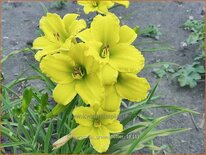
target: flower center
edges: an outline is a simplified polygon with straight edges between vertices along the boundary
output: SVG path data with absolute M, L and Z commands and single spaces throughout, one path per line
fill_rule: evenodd
M 80 66 L 76 66 L 73 68 L 73 72 L 72 75 L 74 79 L 80 79 L 84 76 L 86 72 L 84 68 Z
M 98 2 L 96 1 L 92 1 L 92 5 L 93 7 L 97 7 L 98 6 Z
M 60 36 L 58 32 L 57 33 L 53 33 L 54 39 L 55 37 L 57 41 L 60 41 Z
M 95 119 L 93 123 L 94 127 L 100 127 L 101 125 L 101 121 L 99 119 Z
M 104 46 L 101 53 L 100 54 L 101 57 L 104 58 L 109 57 L 109 45 L 105 45 L 107 46 Z

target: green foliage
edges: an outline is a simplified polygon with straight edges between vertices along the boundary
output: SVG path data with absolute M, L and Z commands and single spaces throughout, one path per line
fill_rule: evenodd
M 176 77 L 181 87 L 188 86 L 191 88 L 193 88 L 197 85 L 197 81 L 201 79 L 201 75 L 205 72 L 204 68 L 203 64 L 202 66 L 199 62 L 195 62 L 191 65 L 186 65 L 182 67 L 184 68 L 179 69 L 173 76 L 175 79 Z
M 160 32 L 158 27 L 153 25 L 150 25 L 144 29 L 139 33 L 144 36 L 153 38 L 158 39 L 159 39 L 160 35 L 161 37 L 161 32 Z
M 55 9 L 59 10 L 63 9 L 66 5 L 66 3 L 64 3 L 68 0 L 59 0 L 55 2 L 54 1 L 51 5 L 51 8 L 55 8 Z
M 28 108 L 31 102 L 32 96 L 32 90 L 29 88 L 27 88 L 24 90 L 22 102 L 22 106 L 21 109 L 23 113 L 26 112 L 26 111 Z
M 140 27 L 138 26 L 134 27 L 133 29 L 137 35 L 139 35 Z
M 159 68 L 157 68 L 153 69 L 153 73 L 157 75 L 157 77 L 161 78 L 165 76 L 169 73 L 174 73 L 175 71 L 169 64 L 165 64 L 163 65 Z
M 203 65 L 203 61 L 205 60 L 205 54 L 204 50 L 205 46 L 204 42 L 205 38 L 205 29 L 204 31 L 205 26 L 204 22 L 199 20 L 188 19 L 183 25 L 186 30 L 190 30 L 191 32 L 190 36 L 188 37 L 187 42 L 189 45 L 192 44 L 199 44 L 199 47 L 197 51 L 199 54 L 195 57 L 193 62 L 191 63 L 193 64 L 186 64 L 182 66 L 175 65 L 179 67 L 177 68 L 172 67 L 168 64 L 164 64 L 160 67 L 159 68 L 155 68 L 153 71 L 157 76 L 157 77 L 161 78 L 169 74 L 172 74 L 172 78 L 176 78 L 179 83 L 180 86 L 182 87 L 189 86 L 190 88 L 194 88 L 197 84 L 198 81 L 202 79 L 203 76 L 204 78 L 205 69 Z M 153 66 L 153 64 L 148 67 L 152 67 L 156 65 L 154 64 Z M 170 64 L 173 65 L 174 67 L 174 64 Z
M 204 40 L 205 36 L 205 26 L 204 21 L 196 20 L 192 19 L 188 19 L 184 24 L 183 26 L 186 30 L 190 30 L 191 32 L 191 33 L 188 38 L 187 41 L 188 44 L 194 44 L 198 42 L 199 41 Z
M 20 50 L 16 50 L 10 53 L 2 59 L 1 60 L 2 65 L 6 60 L 13 56 L 23 52 L 29 52 L 32 50 L 29 48 L 24 48 Z
M 27 88 L 24 92 L 21 98 L 11 102 L 7 88 L 3 87 L 2 102 L 4 115 L 1 126 L 2 136 L 8 138 L 8 142 L 0 145 L 5 154 L 5 148 L 9 148 L 15 154 L 17 150 L 23 153 L 50 153 L 54 154 L 77 153 L 84 153 L 91 154 L 97 153 L 92 147 L 87 139 L 81 141 L 71 140 L 62 147 L 56 150 L 52 150 L 52 142 L 67 134 L 77 126 L 74 120 L 73 121 L 72 111 L 76 105 L 81 105 L 83 101 L 78 96 L 67 106 L 56 105 L 55 107 L 51 106 L 51 102 L 50 98 L 47 94 L 32 88 Z M 122 110 L 120 115 L 130 114 L 121 121 L 124 125 L 131 123 L 134 119 L 139 121 L 133 125 L 128 126 L 121 134 L 115 135 L 116 134 L 111 135 L 111 145 L 107 153 L 124 153 L 133 152 L 145 148 L 155 151 L 159 151 L 164 147 L 153 144 L 153 139 L 160 136 L 166 136 L 186 131 L 189 129 L 181 128 L 177 128 L 157 130 L 156 127 L 160 123 L 171 116 L 184 112 L 195 113 L 194 111 L 180 107 L 161 104 L 156 104 L 156 99 L 159 97 L 155 95 L 158 83 L 153 89 L 147 99 L 137 104 L 132 105 Z M 149 119 L 141 119 L 145 116 L 143 111 L 153 108 L 161 108 L 171 110 L 168 115 L 155 118 L 153 116 Z M 19 107 L 27 102 L 24 120 L 23 122 L 21 117 L 15 117 L 14 111 L 10 110 L 13 104 Z M 124 137 L 134 134 L 140 135 L 136 139 L 131 138 L 125 141 Z M 46 117 L 42 120 L 42 116 L 48 116 L 49 113 L 53 117 Z M 6 85 L 10 86 L 13 84 L 8 84 Z M 30 100 L 32 103 L 28 104 Z M 31 96 L 34 98 L 31 100 Z
M 204 76 L 205 70 L 204 66 L 198 61 L 194 61 L 192 65 L 188 64 L 181 66 L 175 65 L 179 67 L 178 68 L 176 67 L 175 69 L 174 64 L 166 63 L 161 66 L 161 67 L 153 69 L 153 73 L 157 75 L 158 78 L 161 78 L 165 76 L 170 77 L 167 75 L 169 75 L 174 79 L 176 78 L 179 83 L 180 86 L 182 87 L 189 86 L 190 88 L 194 88 L 197 84 L 198 81 Z M 201 55 L 197 57 L 196 56 L 195 60 L 199 60 L 203 58 L 203 56 Z M 154 64 L 149 67 L 151 67 L 155 66 L 155 64 Z M 162 62 L 158 63 L 156 64 L 162 64 L 160 63 Z
M 35 32 L 39 37 L 42 36 L 44 36 L 44 33 L 39 27 Z

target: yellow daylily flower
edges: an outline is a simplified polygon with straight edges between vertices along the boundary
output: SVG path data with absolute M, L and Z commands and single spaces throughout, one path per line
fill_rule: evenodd
M 139 102 L 145 99 L 148 95 L 148 93 L 150 89 L 150 85 L 146 79 L 145 78 L 141 78 L 132 73 L 118 73 L 118 75 L 117 82 L 113 85 L 107 86 L 107 89 L 112 89 L 113 91 L 113 98 L 118 98 L 114 96 L 116 96 L 118 96 L 122 98 L 130 100 L 130 101 Z M 107 99 L 105 102 L 106 102 L 108 106 L 108 104 L 116 103 L 118 102 L 113 102 L 116 100 L 111 100 Z M 115 94 L 114 88 L 116 91 L 116 95 Z
M 76 128 L 72 130 L 70 134 L 63 137 L 53 144 L 54 148 L 58 148 L 64 144 L 72 137 L 79 140 L 89 137 L 90 141 L 90 142 L 95 150 L 99 152 L 99 153 L 106 152 L 110 144 L 110 133 L 118 133 L 124 130 L 122 125 L 117 119 L 119 112 L 119 110 L 118 110 L 114 112 L 109 112 L 102 110 L 99 106 L 95 105 L 91 107 L 78 107 L 73 110 L 73 113 L 75 121 L 79 124 Z
M 86 28 L 86 23 L 83 19 L 77 20 L 78 14 L 69 14 L 65 15 L 63 19 L 58 15 L 54 13 L 47 13 L 47 15 L 42 17 L 40 21 L 40 29 L 43 31 L 44 35 L 34 40 L 33 45 L 33 49 L 35 49 L 40 50 L 36 53 L 35 57 L 37 61 L 40 61 L 42 57 L 51 54 L 53 54 L 62 50 L 68 50 L 71 46 L 72 43 L 76 43 L 76 36 L 82 29 Z
M 111 1 L 97 0 L 78 0 L 77 3 L 82 6 L 84 6 L 84 8 L 83 9 L 86 14 L 90 13 L 91 12 L 98 12 L 102 14 L 106 14 L 108 13 L 108 9 L 114 5 L 115 4 Z
M 112 7 L 115 3 L 117 3 L 126 7 L 127 9 L 129 6 L 129 1 L 125 0 L 110 0 L 112 1 L 106 0 L 78 0 L 77 3 L 82 6 L 85 8 L 83 8 L 85 13 L 87 14 L 91 12 L 98 12 L 102 14 L 106 14 L 110 11 L 107 10 Z
M 137 73 L 143 68 L 144 64 L 144 58 L 140 51 L 130 44 L 136 39 L 137 35 L 134 30 L 125 25 L 120 27 L 119 20 L 114 14 L 109 14 L 105 16 L 98 15 L 94 18 L 89 29 L 84 30 L 77 35 L 81 40 L 89 44 L 92 49 L 89 54 L 93 55 L 97 60 L 104 64 L 107 64 L 107 69 L 103 69 L 102 76 L 112 75 L 111 80 L 107 80 L 106 84 L 112 83 L 114 78 L 113 78 L 117 73 L 117 71 L 122 72 L 130 72 Z M 103 77 L 103 79 L 107 78 L 111 78 L 109 77 Z M 108 68 L 109 67 L 113 68 L 113 70 Z M 113 72 L 113 74 L 109 73 Z
M 101 104 L 102 109 L 104 109 L 104 110 L 112 112 L 118 110 L 116 109 L 120 109 L 121 102 L 122 98 L 121 96 L 117 94 L 115 87 L 112 85 L 108 85 L 104 86 L 105 88 L 105 97 L 103 103 L 104 104 Z
M 123 5 L 127 8 L 129 7 L 129 1 L 127 0 L 111 0 L 115 3 L 117 3 Z
M 104 90 L 98 75 L 97 74 L 100 66 L 98 62 L 91 56 L 86 56 L 86 52 L 87 54 L 89 49 L 85 43 L 80 43 L 73 45 L 67 55 L 63 54 L 58 54 L 50 55 L 41 60 L 40 67 L 42 72 L 52 79 L 52 81 L 58 83 L 53 92 L 53 97 L 56 102 L 60 104 L 67 105 L 78 93 L 85 103 L 90 104 L 97 104 L 101 103 L 104 97 Z

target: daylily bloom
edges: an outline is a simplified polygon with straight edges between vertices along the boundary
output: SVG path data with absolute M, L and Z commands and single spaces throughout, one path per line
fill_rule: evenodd
M 110 0 L 112 1 L 106 0 L 77 0 L 78 4 L 84 6 L 84 12 L 87 14 L 91 12 L 98 12 L 102 14 L 106 14 L 110 11 L 107 10 L 112 7 L 115 3 L 117 3 L 126 7 L 127 9 L 129 6 L 129 1 L 127 0 Z
M 127 8 L 129 7 L 129 1 L 127 0 L 111 0 L 115 3 L 117 3 L 123 5 Z
M 47 15 L 42 17 L 40 21 L 40 29 L 43 31 L 44 35 L 34 40 L 33 45 L 33 49 L 35 49 L 40 50 L 36 53 L 35 57 L 37 61 L 40 61 L 42 57 L 51 54 L 53 54 L 62 50 L 68 50 L 71 46 L 72 43 L 76 43 L 76 36 L 82 29 L 86 28 L 86 23 L 83 19 L 77 20 L 78 14 L 69 14 L 65 15 L 63 19 L 58 15 L 54 13 L 47 13 Z
M 102 109 L 108 111 L 112 112 L 118 110 L 116 109 L 120 109 L 122 98 L 120 95 L 118 95 L 116 90 L 114 86 L 116 85 L 106 85 L 105 87 L 104 85 L 105 91 L 105 97 L 103 103 L 101 105 Z
M 99 106 L 95 105 L 91 107 L 78 107 L 73 110 L 73 113 L 75 121 L 79 124 L 76 128 L 72 130 L 70 134 L 63 137 L 53 144 L 54 148 L 58 148 L 64 144 L 72 137 L 79 140 L 89 137 L 90 141 L 90 142 L 93 146 L 94 149 L 100 153 L 105 152 L 106 152 L 110 144 L 110 133 L 118 133 L 124 130 L 122 125 L 117 119 L 119 112 L 119 110 L 118 110 L 114 112 L 109 112 L 102 110 Z
M 105 65 L 102 71 L 103 80 L 106 80 L 105 84 L 110 84 L 114 82 L 114 77 L 117 76 L 118 72 L 130 72 L 137 73 L 143 68 L 144 64 L 144 58 L 139 50 L 130 44 L 136 39 L 137 35 L 134 30 L 125 25 L 120 27 L 120 23 L 118 18 L 113 14 L 109 14 L 105 16 L 98 15 L 94 18 L 90 28 L 85 30 L 81 32 L 77 35 L 81 40 L 89 44 L 92 49 L 88 54 L 92 55 L 99 61 Z
M 145 78 L 141 78 L 137 76 L 133 73 L 118 73 L 118 75 L 117 82 L 113 85 L 107 85 L 106 88 L 107 90 L 111 90 L 109 91 L 104 91 L 109 93 L 110 92 L 111 97 L 106 97 L 104 103 L 105 103 L 105 107 L 107 107 L 111 108 L 116 106 L 116 108 L 119 104 L 118 105 L 119 98 L 127 99 L 131 101 L 138 102 L 142 101 L 143 100 L 148 96 L 148 92 L 150 89 L 150 85 L 146 79 Z
M 91 12 L 98 12 L 102 14 L 104 14 L 108 13 L 108 8 L 112 7 L 115 4 L 111 1 L 99 0 L 78 0 L 78 2 L 77 0 L 78 4 L 84 6 L 84 8 L 83 8 L 85 13 L 87 14 Z
M 85 56 L 89 51 L 88 46 L 83 43 L 79 43 L 72 46 L 70 52 L 69 50 L 68 55 L 64 54 L 56 54 L 47 56 L 41 61 L 40 66 L 42 72 L 52 79 L 52 81 L 58 83 L 53 92 L 53 96 L 55 101 L 60 104 L 67 105 L 78 93 L 85 103 L 90 104 L 98 104 L 103 101 L 104 94 L 104 90 L 98 75 L 97 74 L 100 66 L 98 62 L 91 56 Z

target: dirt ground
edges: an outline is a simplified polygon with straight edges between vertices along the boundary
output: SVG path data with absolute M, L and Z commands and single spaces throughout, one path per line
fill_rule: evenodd
M 113 11 L 119 16 L 123 17 L 127 14 L 132 12 L 132 16 L 122 21 L 122 24 L 126 24 L 132 27 L 139 25 L 141 29 L 151 24 L 159 26 L 162 34 L 160 37 L 159 41 L 166 41 L 175 47 L 176 51 L 168 51 L 149 53 L 144 52 L 143 54 L 146 60 L 146 64 L 151 64 L 159 60 L 162 61 L 174 62 L 183 65 L 192 62 L 196 54 L 197 46 L 190 46 L 186 48 L 181 47 L 181 42 L 185 41 L 189 34 L 190 33 L 182 29 L 183 24 L 191 15 L 196 19 L 203 19 L 203 14 L 204 2 L 186 2 L 182 3 L 178 2 L 133 2 L 128 9 L 120 7 Z M 159 126 L 159 128 L 178 127 L 184 127 L 191 128 L 191 131 L 179 134 L 167 137 L 156 139 L 156 144 L 169 146 L 169 151 L 167 148 L 167 153 L 202 154 L 205 152 L 204 147 L 204 127 L 201 125 L 204 120 L 204 82 L 199 82 L 197 87 L 192 89 L 188 88 L 181 88 L 177 82 L 165 77 L 161 81 L 157 92 L 163 96 L 159 101 L 161 103 L 182 106 L 197 111 L 201 114 L 199 115 L 192 116 L 188 114 L 180 115 L 172 118 Z M 28 46 L 37 35 L 36 31 L 38 27 L 38 20 L 45 14 L 39 2 L 26 2 L 22 3 L 3 3 L 3 17 L 2 21 L 3 25 L 3 57 L 11 52 Z M 35 63 L 35 60 L 28 54 L 21 53 L 11 58 L 3 65 L 4 83 L 14 80 L 16 77 L 29 68 L 25 60 L 25 58 Z M 84 14 L 81 8 L 74 3 L 68 2 L 64 9 L 60 10 L 50 8 L 51 3 L 45 3 L 49 11 L 58 13 L 63 16 L 66 13 L 80 13 L 82 18 L 87 19 L 85 18 L 90 16 Z M 156 85 L 157 79 L 152 72 L 152 70 L 145 70 L 141 72 L 141 76 L 146 77 L 152 86 Z M 144 37 L 139 37 L 135 43 L 147 41 L 155 41 Z M 157 115 L 162 115 L 166 113 L 166 110 L 156 111 Z M 37 82 L 30 82 L 37 87 L 42 87 L 41 83 Z M 148 153 L 147 151 L 143 150 L 138 153 Z M 27 71 L 27 74 L 32 74 L 32 71 Z

